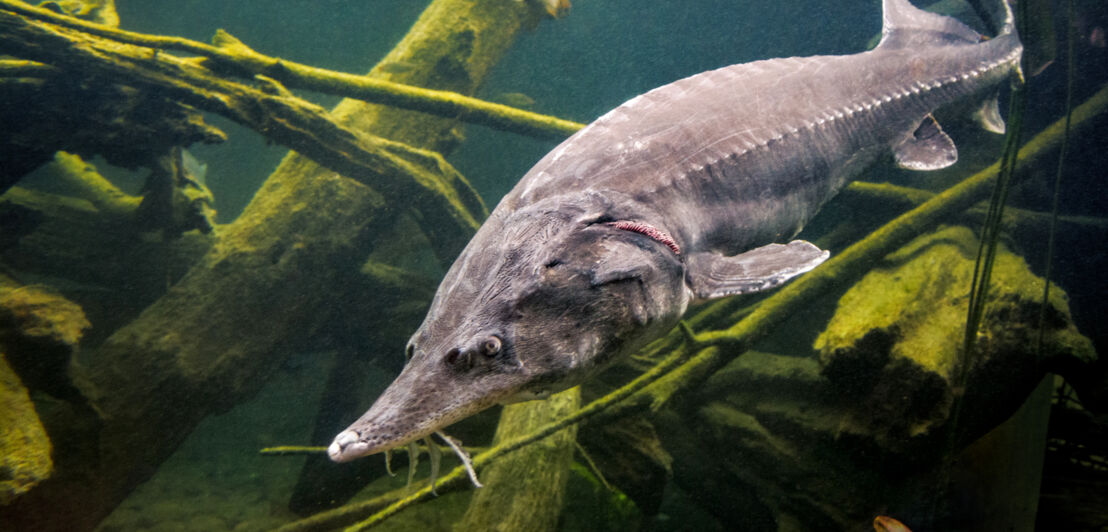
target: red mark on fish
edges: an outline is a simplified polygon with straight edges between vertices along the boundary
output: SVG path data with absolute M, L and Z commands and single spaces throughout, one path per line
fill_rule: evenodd
M 622 220 L 605 224 L 623 230 L 639 233 L 649 237 L 663 244 L 673 251 L 677 255 L 681 254 L 680 248 L 673 238 L 663 231 L 651 225 L 644 222 L 630 221 Z

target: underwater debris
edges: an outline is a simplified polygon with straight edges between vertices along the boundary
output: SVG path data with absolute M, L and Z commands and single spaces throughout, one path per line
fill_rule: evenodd
M 90 75 L 108 76 L 116 84 L 126 83 L 155 89 L 164 98 L 176 98 L 202 109 L 223 115 L 264 135 L 269 139 L 287 146 L 342 175 L 405 199 L 418 198 L 427 232 L 443 236 L 432 240 L 434 245 L 449 245 L 452 249 L 435 249 L 443 256 L 455 256 L 458 245 L 474 230 L 485 215 L 485 206 L 465 180 L 439 153 L 349 129 L 318 107 L 301 99 L 269 94 L 257 88 L 223 78 L 190 60 L 163 54 L 150 58 L 149 49 L 70 31 L 56 31 L 52 23 L 26 18 L 0 10 L 0 22 L 13 26 L 13 31 L 0 33 L 0 41 L 13 51 L 48 63 L 75 64 Z M 56 21 L 57 15 L 22 4 L 11 6 L 10 0 L 0 0 L 4 8 L 68 25 L 78 24 L 71 19 Z M 151 143 L 138 141 L 122 144 L 143 146 L 146 154 Z M 175 145 L 189 145 L 190 141 L 171 143 Z M 174 73 L 172 77 L 165 75 L 166 69 Z M 109 29 L 97 26 L 100 33 Z M 144 154 L 143 162 L 151 160 Z
M 143 199 L 135 213 L 139 222 L 147 230 L 159 230 L 166 238 L 177 238 L 181 233 L 196 229 L 205 234 L 211 233 L 215 226 L 216 213 L 214 197 L 205 182 L 207 165 L 203 165 L 184 148 L 174 146 L 168 153 L 157 159 L 144 187 Z
M 235 71 L 265 75 L 290 88 L 303 89 L 428 113 L 443 117 L 543 139 L 560 140 L 580 129 L 584 124 L 484 101 L 458 92 L 397 83 L 369 76 L 360 76 L 318 68 L 260 54 L 223 30 L 218 30 L 213 39 L 214 46 L 182 38 L 142 34 L 89 23 L 12 0 L 0 0 L 5 9 L 29 18 L 81 31 L 120 43 L 195 54 L 213 62 L 212 70 L 221 71 L 229 66 Z M 390 55 L 382 64 L 400 63 L 417 64 L 414 60 L 397 60 Z M 389 75 L 409 76 L 417 71 L 413 69 Z M 190 58 L 184 62 L 202 66 L 206 63 Z M 524 13 L 513 13 L 524 19 L 528 18 L 525 8 Z M 155 53 L 155 60 L 165 59 Z
M 80 306 L 67 299 L 51 287 L 43 285 L 13 286 L 0 286 L 0 351 L 28 389 L 35 391 L 43 391 L 61 399 L 83 402 L 83 398 L 73 385 L 69 375 L 70 362 L 86 329 L 91 326 Z
M 90 325 L 81 308 L 49 287 L 41 285 L 23 285 L 0 273 L 0 428 L 0 506 L 11 503 L 53 475 L 54 465 L 51 457 L 53 446 L 30 396 L 30 392 L 43 392 L 61 400 L 84 404 L 84 399 L 70 381 L 68 369 L 81 337 Z
M 911 530 L 898 520 L 888 516 L 878 516 L 874 518 L 873 525 L 876 532 L 911 532 Z
M 77 155 L 61 151 L 55 153 L 53 162 L 43 168 L 49 172 L 49 179 L 57 181 L 72 191 L 74 195 L 90 202 L 100 212 L 119 219 L 132 218 L 142 199 L 124 192 L 100 174 L 97 168 Z
M 495 99 L 508 105 L 519 108 L 529 108 L 535 105 L 535 100 L 522 92 L 508 92 L 498 94 Z
M 391 74 L 399 74 L 408 72 L 416 68 L 415 64 L 407 61 L 396 61 L 384 63 L 376 67 L 375 66 L 375 71 Z
M 23 385 L 19 377 L 5 359 L 5 350 L 0 346 L 0 426 L 4 427 L 0 434 L 0 476 L 0 506 L 7 505 L 52 476 L 55 467 L 51 458 L 52 445 L 32 402 L 28 391 Z
M 0 509 L 0 519 L 18 526 L 33 515 L 50 515 L 54 530 L 91 529 L 153 467 L 165 459 L 205 416 L 231 407 L 254 393 L 295 347 L 315 337 L 350 333 L 333 327 L 359 320 L 359 335 L 367 329 L 414 328 L 409 313 L 365 308 L 385 291 L 407 304 L 418 306 L 412 294 L 393 290 L 350 265 L 370 254 L 379 240 L 413 239 L 397 228 L 402 220 L 416 220 L 427 237 L 426 257 L 453 257 L 487 212 L 477 194 L 434 148 L 455 145 L 457 121 L 349 100 L 325 115 L 284 96 L 267 94 L 248 83 L 233 88 L 224 82 L 234 69 L 116 41 L 91 38 L 94 32 L 118 34 L 18 2 L 3 0 L 0 4 L 0 46 L 11 55 L 51 55 L 44 63 L 64 64 L 90 76 L 99 67 L 100 76 L 172 98 L 234 114 L 233 104 L 251 102 L 239 119 L 258 111 L 275 129 L 261 133 L 287 132 L 321 150 L 315 153 L 301 144 L 285 159 L 238 218 L 221 229 L 218 241 L 170 291 L 152 291 L 143 293 L 158 296 L 138 318 L 114 330 L 83 367 L 82 389 L 95 409 L 97 447 L 76 441 L 64 442 L 89 448 L 89 459 L 59 472 L 49 494 Z M 419 66 L 404 76 L 449 93 L 471 93 L 534 16 L 530 9 L 483 2 L 435 0 L 396 49 Z M 48 511 L 70 501 L 81 501 L 81 512 Z M 93 57 L 100 53 L 115 54 L 127 67 Z M 433 69 L 443 60 L 460 67 L 444 74 Z M 189 79 L 200 80 L 206 91 L 183 89 Z M 334 133 L 334 138 L 298 136 L 323 129 Z M 42 38 L 38 46 L 27 41 Z
M 116 28 L 119 24 L 119 18 L 114 5 L 114 0 L 48 0 L 38 4 L 38 7 L 62 14 Z

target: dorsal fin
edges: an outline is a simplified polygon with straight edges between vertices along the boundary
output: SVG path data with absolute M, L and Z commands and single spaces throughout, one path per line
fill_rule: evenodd
M 902 48 L 926 45 L 934 46 L 975 43 L 982 41 L 981 35 L 961 22 L 951 17 L 928 12 L 915 7 L 906 0 L 883 0 L 883 19 L 882 38 L 877 48 Z

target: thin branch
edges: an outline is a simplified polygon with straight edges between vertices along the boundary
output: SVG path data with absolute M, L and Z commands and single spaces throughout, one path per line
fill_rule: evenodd
M 0 78 L 9 77 L 43 77 L 57 75 L 62 72 L 55 67 L 42 63 L 28 60 L 4 59 L 0 61 Z

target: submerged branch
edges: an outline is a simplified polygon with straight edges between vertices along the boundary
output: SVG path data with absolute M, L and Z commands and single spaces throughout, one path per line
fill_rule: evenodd
M 59 70 L 49 65 L 33 61 L 9 59 L 4 59 L 0 61 L 0 78 L 31 77 L 42 77 L 59 74 Z
M 302 154 L 337 173 L 364 183 L 384 195 L 387 207 L 412 206 L 426 214 L 425 229 L 448 236 L 435 241 L 449 247 L 449 243 L 468 239 L 487 213 L 481 200 L 464 179 L 437 153 L 356 131 L 338 124 L 324 109 L 294 96 L 275 82 L 268 82 L 269 92 L 220 78 L 191 60 L 158 53 L 149 49 L 107 40 L 42 21 L 24 18 L 8 11 L 8 2 L 0 0 L 5 9 L 0 9 L 0 50 L 61 68 L 73 76 L 81 76 L 111 84 L 125 84 L 226 117 Z M 435 250 L 442 258 L 450 257 L 456 250 L 444 248 Z
M 884 183 L 860 182 L 853 182 L 843 193 L 857 195 L 857 201 L 869 201 L 880 202 L 884 205 L 900 206 L 906 209 L 915 207 L 934 197 L 936 193 L 927 190 Z M 1023 226 L 1025 231 L 1037 226 L 1049 225 L 1052 213 L 1018 208 L 1009 206 L 1005 209 L 1003 225 L 1010 228 L 1014 226 Z M 1108 218 L 1085 216 L 1059 216 L 1058 221 L 1069 226 L 1102 230 L 1108 228 Z M 987 213 L 985 206 L 979 203 L 966 211 L 964 216 L 975 222 L 982 222 Z
M 584 124 L 485 101 L 453 92 L 428 89 L 386 81 L 382 79 L 327 70 L 260 54 L 222 30 L 214 36 L 215 46 L 179 37 L 150 35 L 123 30 L 62 15 L 13 0 L 0 0 L 0 8 L 37 20 L 119 42 L 159 50 L 169 50 L 196 54 L 237 75 L 249 78 L 262 74 L 289 88 L 303 89 L 417 111 L 547 140 L 560 140 L 582 128 Z

